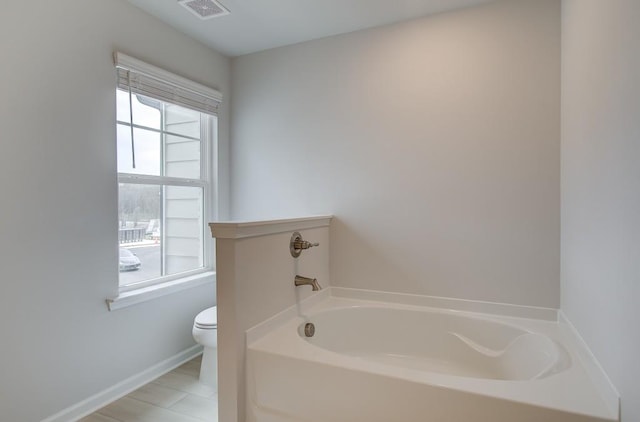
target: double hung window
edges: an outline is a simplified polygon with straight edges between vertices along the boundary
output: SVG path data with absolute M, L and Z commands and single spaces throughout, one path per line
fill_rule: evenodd
M 209 271 L 213 266 L 210 244 L 205 229 L 213 214 L 214 181 L 212 168 L 217 122 L 217 110 L 221 97 L 218 92 L 116 52 L 116 62 L 118 82 L 116 91 L 118 194 L 119 285 L 122 292 Z

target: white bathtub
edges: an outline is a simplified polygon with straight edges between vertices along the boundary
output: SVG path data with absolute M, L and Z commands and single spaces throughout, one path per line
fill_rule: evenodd
M 328 297 L 299 316 L 289 319 L 256 340 L 249 337 L 247 356 L 247 419 L 252 422 L 315 422 L 398 421 L 577 422 L 618 420 L 615 411 L 606 404 L 574 350 L 577 346 L 554 322 L 494 316 L 413 306 Z M 306 338 L 303 327 L 309 322 L 315 325 L 315 336 Z

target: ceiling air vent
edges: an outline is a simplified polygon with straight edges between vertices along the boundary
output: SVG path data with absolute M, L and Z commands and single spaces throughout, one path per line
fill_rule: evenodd
M 209 19 L 229 14 L 230 13 L 222 4 L 215 0 L 178 0 L 179 4 L 180 4 L 192 13 L 201 19 Z

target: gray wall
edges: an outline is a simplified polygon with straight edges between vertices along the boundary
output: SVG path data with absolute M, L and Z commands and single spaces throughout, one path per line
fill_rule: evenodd
M 559 307 L 560 137 L 560 4 L 559 0 L 512 0 L 497 2 L 407 22 L 267 51 L 233 59 L 232 112 L 232 216 L 242 219 L 333 213 L 331 264 L 333 285 L 338 286 L 423 294 L 551 307 Z
M 564 0 L 563 5 L 562 66 L 562 309 L 580 332 L 621 394 L 622 421 L 640 421 L 640 366 L 637 361 L 640 354 L 640 202 L 640 49 L 640 3 L 636 0 Z
M 115 73 L 111 57 L 114 48 L 228 93 L 230 61 L 136 9 L 123 0 L 38 0 L 29 2 L 4 2 L 0 18 L 0 37 L 2 92 L 0 119 L 2 150 L 0 157 L 0 190 L 3 199 L 0 208 L 0 264 L 1 272 L 0 295 L 0 421 L 37 422 L 192 346 L 191 327 L 194 315 L 214 302 L 214 285 L 203 286 L 115 312 L 108 312 L 104 299 L 117 293 L 117 200 L 115 134 Z M 228 110 L 225 105 L 220 121 L 222 153 L 228 152 Z M 223 168 L 222 187 L 228 182 Z

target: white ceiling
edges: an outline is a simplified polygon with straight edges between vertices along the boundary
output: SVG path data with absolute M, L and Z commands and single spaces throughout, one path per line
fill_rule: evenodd
M 226 55 L 235 56 L 324 37 L 392 23 L 431 14 L 491 1 L 493 0 L 220 0 L 232 14 L 202 21 L 180 5 L 177 0 L 127 0 L 131 3 L 197 40 Z

